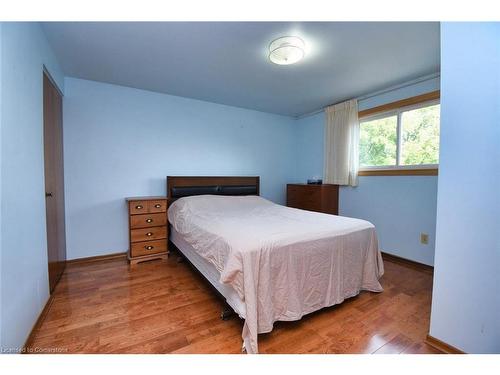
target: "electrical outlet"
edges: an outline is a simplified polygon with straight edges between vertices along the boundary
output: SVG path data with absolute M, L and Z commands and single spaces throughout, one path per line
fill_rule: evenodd
M 424 233 L 421 233 L 420 236 L 420 240 L 421 244 L 423 244 L 427 245 L 428 243 L 428 234 Z

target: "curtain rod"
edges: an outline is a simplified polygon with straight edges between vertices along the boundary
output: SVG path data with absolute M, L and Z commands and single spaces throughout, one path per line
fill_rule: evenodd
M 369 98 L 387 93 L 413 85 L 419 83 L 431 80 L 440 77 L 440 73 L 435 73 L 429 75 L 423 76 L 413 80 L 400 84 L 388 87 L 388 88 L 377 91 L 354 98 L 359 101 L 368 99 Z M 328 106 L 337 104 L 339 103 L 333 103 L 325 107 L 320 108 L 311 112 L 294 117 L 296 119 L 300 119 L 308 117 L 322 112 Z

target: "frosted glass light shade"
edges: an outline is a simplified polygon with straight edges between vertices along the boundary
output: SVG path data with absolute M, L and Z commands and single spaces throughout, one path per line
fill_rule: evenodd
M 281 37 L 271 42 L 269 48 L 269 57 L 270 61 L 276 64 L 281 65 L 288 65 L 296 63 L 302 59 L 305 55 L 305 45 L 304 41 L 300 38 L 295 36 L 284 36 L 286 37 Z

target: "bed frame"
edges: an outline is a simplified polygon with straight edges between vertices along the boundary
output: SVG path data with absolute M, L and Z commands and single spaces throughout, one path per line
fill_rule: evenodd
M 168 205 L 177 199 L 182 197 L 207 194 L 236 196 L 241 195 L 260 195 L 260 176 L 167 176 L 167 199 Z M 168 247 L 172 246 L 179 255 L 178 261 L 186 262 L 204 279 L 219 298 L 223 301 L 225 306 L 220 314 L 221 320 L 226 320 L 235 314 L 234 310 L 227 304 L 226 299 L 184 255 L 171 241 Z

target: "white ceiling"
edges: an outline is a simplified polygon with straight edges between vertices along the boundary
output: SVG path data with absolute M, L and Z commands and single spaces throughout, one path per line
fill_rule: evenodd
M 86 79 L 110 83 L 290 116 L 299 116 L 333 103 L 375 91 L 440 71 L 439 23 L 431 22 L 412 23 L 408 22 L 373 23 L 367 22 L 303 22 L 297 23 L 275 22 L 212 22 L 208 23 L 184 22 L 139 23 L 135 22 L 71 23 L 42 23 L 44 31 L 58 58 L 66 75 Z M 296 65 L 279 66 L 268 61 L 268 44 L 275 38 L 289 34 L 303 37 L 308 47 L 306 58 Z

